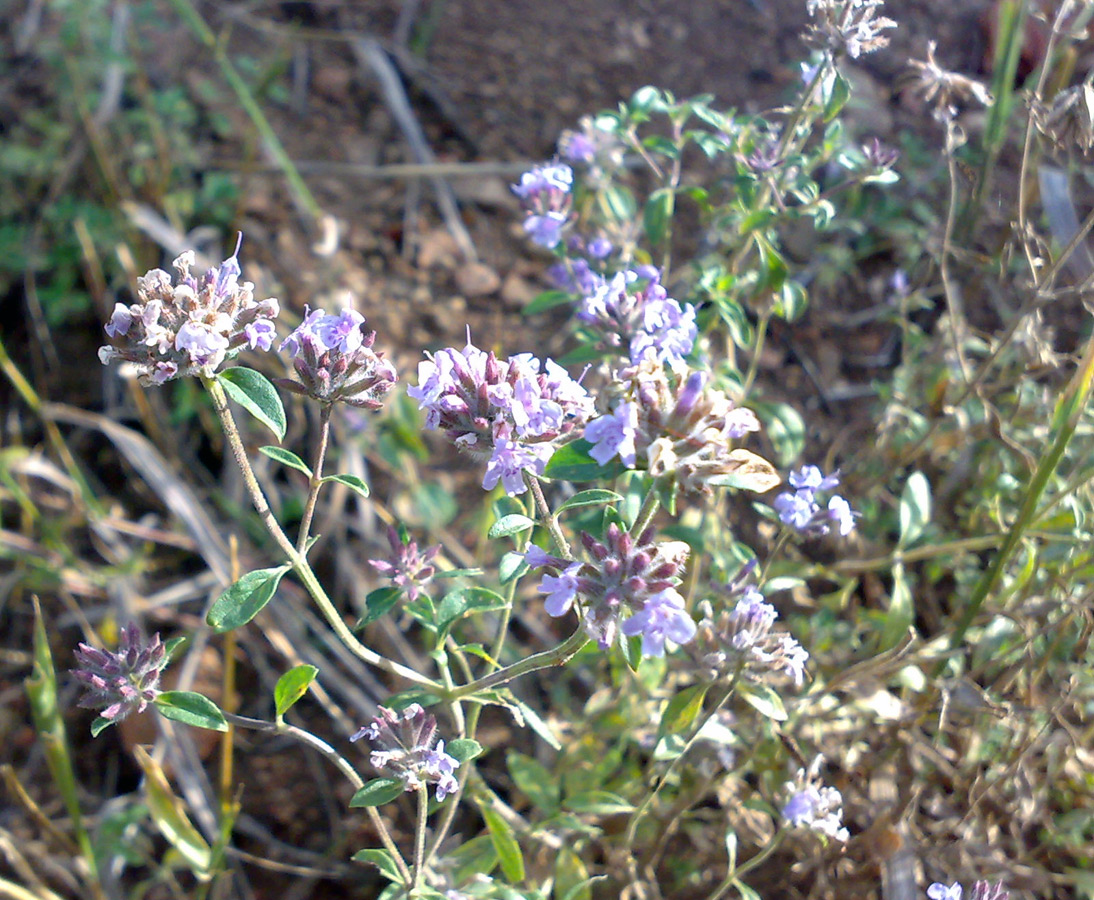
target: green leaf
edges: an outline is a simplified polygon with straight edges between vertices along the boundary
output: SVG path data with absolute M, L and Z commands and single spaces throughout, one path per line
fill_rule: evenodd
M 326 476 L 321 479 L 322 483 L 333 482 L 338 483 L 350 488 L 364 498 L 370 497 L 370 489 L 367 483 L 358 476 L 349 474 L 334 474 Z
M 444 635 L 456 621 L 465 615 L 472 613 L 503 609 L 508 605 L 508 601 L 496 592 L 480 587 L 461 587 L 448 592 L 437 607 L 436 622 L 439 635 Z
M 511 778 L 516 786 L 539 811 L 549 815 L 559 811 L 559 786 L 556 780 L 542 764 L 530 757 L 512 750 L 507 757 L 507 767 Z
M 849 82 L 837 72 L 831 80 L 831 87 L 824 98 L 823 121 L 828 122 L 836 117 L 850 98 L 851 91 Z
M 642 640 L 640 636 L 627 637 L 621 644 L 621 647 L 624 659 L 627 665 L 633 672 L 637 672 L 639 666 L 642 660 L 642 651 L 641 653 Z
M 556 750 L 562 750 L 562 745 L 560 740 L 545 720 L 536 712 L 534 708 L 522 701 L 510 695 L 508 705 L 514 706 L 524 720 L 519 724 L 526 725 L 551 747 Z
M 788 717 L 781 699 L 776 691 L 768 685 L 758 683 L 741 681 L 738 686 L 738 691 L 745 701 L 762 715 L 775 721 L 785 721 Z
M 351 859 L 361 862 L 376 866 L 384 877 L 397 884 L 402 884 L 402 878 L 392 855 L 387 849 L 366 849 L 356 852 Z
M 304 664 L 296 666 L 283 674 L 278 680 L 274 691 L 276 714 L 278 718 L 282 717 L 298 700 L 302 698 L 318 674 L 318 670 L 315 666 Z
M 916 471 L 909 476 L 902 492 L 899 511 L 900 531 L 898 546 L 904 548 L 912 545 L 923 533 L 931 518 L 931 487 L 927 478 L 922 472 Z
M 651 193 L 645 205 L 643 217 L 643 226 L 648 240 L 652 246 L 656 247 L 664 241 L 668 233 L 672 218 L 675 198 L 672 190 L 667 188 L 660 188 Z
M 208 612 L 206 622 L 219 634 L 239 627 L 251 621 L 273 597 L 281 579 L 289 571 L 290 565 L 252 571 L 243 576 L 218 597 Z
M 764 423 L 766 433 L 774 447 L 778 465 L 784 468 L 794 463 L 803 454 L 805 443 L 805 424 L 800 414 L 790 405 L 783 403 L 751 403 L 760 420 Z
M 497 866 L 498 856 L 490 834 L 481 834 L 462 843 L 453 850 L 446 852 L 445 861 L 452 864 L 452 883 L 461 884 L 476 875 L 488 875 Z
M 264 446 L 259 448 L 260 452 L 272 459 L 286 466 L 299 470 L 311 478 L 313 473 L 311 469 L 307 466 L 301 458 L 294 453 L 283 448 L 275 446 Z
M 554 873 L 555 877 L 552 895 L 554 900 L 592 900 L 591 881 L 587 868 L 581 859 L 569 846 L 563 845 L 560 849 L 556 860 Z
M 96 737 L 104 730 L 108 727 L 114 724 L 113 720 L 99 716 L 93 721 L 90 729 L 92 737 Z
M 403 595 L 403 590 L 395 586 L 386 586 L 370 592 L 366 597 L 366 614 L 354 625 L 354 630 L 358 630 L 382 617 L 396 605 Z
M 445 743 L 445 752 L 458 760 L 461 764 L 468 761 L 476 758 L 483 753 L 483 748 L 481 744 L 475 740 L 471 739 L 456 739 Z
M 530 569 L 525 560 L 524 554 L 513 551 L 509 551 L 501 559 L 498 570 L 499 574 L 499 580 L 502 585 L 507 584 L 515 578 L 519 577 Z
M 603 467 L 588 454 L 593 444 L 583 439 L 579 439 L 566 444 L 555 451 L 545 468 L 544 475 L 552 479 L 576 482 L 599 480 L 610 480 L 625 471 L 625 467 L 616 459 L 611 460 Z
M 618 184 L 611 184 L 600 193 L 601 204 L 609 216 L 617 222 L 629 222 L 636 217 L 637 209 L 637 203 L 632 193 L 626 188 Z
M 488 532 L 488 538 L 495 539 L 506 537 L 526 531 L 534 527 L 535 523 L 533 519 L 521 514 L 511 514 L 502 517 L 493 524 Z
M 661 717 L 658 730 L 659 737 L 669 734 L 678 734 L 689 729 L 703 708 L 703 704 L 709 685 L 705 684 L 697 684 L 681 691 L 672 698 L 667 705 Z
M 184 635 L 172 638 L 164 642 L 164 647 L 165 657 L 169 660 L 173 660 L 176 656 L 178 651 L 191 640 L 189 635 Z
M 603 489 L 589 489 L 578 493 L 561 504 L 556 510 L 556 515 L 564 510 L 615 503 L 624 500 L 622 496 L 612 491 Z
M 391 802 L 402 794 L 407 789 L 403 779 L 383 777 L 371 780 L 355 793 L 351 799 L 349 805 L 354 808 L 379 806 Z
M 139 744 L 134 750 L 134 755 L 144 774 L 144 794 L 149 814 L 160 832 L 185 861 L 194 875 L 205 882 L 212 876 L 213 851 L 189 818 L 181 799 L 176 796 L 162 768 Z
M 280 397 L 272 384 L 260 372 L 244 367 L 233 367 L 217 374 L 216 378 L 228 396 L 271 430 L 279 440 L 283 440 L 286 428 L 285 412 Z
M 227 722 L 221 710 L 210 700 L 204 696 L 194 692 L 168 691 L 160 694 L 153 701 L 157 709 L 164 717 L 193 726 L 225 733 L 228 729 Z
M 568 798 L 563 803 L 563 807 L 577 814 L 611 815 L 631 813 L 635 807 L 619 795 L 607 791 L 599 790 L 589 790 Z
M 892 566 L 893 584 L 889 607 L 884 616 L 884 624 L 880 640 L 880 651 L 893 648 L 902 641 L 915 621 L 916 610 L 913 593 L 910 586 L 902 562 Z
M 510 826 L 498 813 L 485 803 L 480 803 L 480 810 L 487 827 L 503 873 L 510 882 L 515 884 L 523 881 L 525 874 L 524 860 L 519 844 Z
M 524 315 L 533 315 L 573 301 L 573 297 L 568 293 L 557 290 L 550 290 L 541 293 L 531 300 L 522 310 Z

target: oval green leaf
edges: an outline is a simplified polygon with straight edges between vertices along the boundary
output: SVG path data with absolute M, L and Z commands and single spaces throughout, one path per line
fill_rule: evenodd
M 366 849 L 356 852 L 351 859 L 361 862 L 376 866 L 387 879 L 398 884 L 402 884 L 402 879 L 391 853 L 384 849 Z
M 625 471 L 625 467 L 616 459 L 611 459 L 607 465 L 602 466 L 589 455 L 589 451 L 593 445 L 588 440 L 580 439 L 564 445 L 555 451 L 545 468 L 544 476 L 552 479 L 576 482 L 599 480 L 610 480 Z
M 355 631 L 379 619 L 394 607 L 403 596 L 403 590 L 395 586 L 386 586 L 375 590 L 369 593 L 366 598 L 366 613 L 354 626 Z
M 279 440 L 283 440 L 286 428 L 285 412 L 279 395 L 270 381 L 258 371 L 244 367 L 234 367 L 217 374 L 216 378 L 230 398 L 236 402 L 271 430 Z
M 525 874 L 524 860 L 519 844 L 510 826 L 496 811 L 483 803 L 479 808 L 486 824 L 503 873 L 510 882 L 515 884 L 523 881 Z
M 781 699 L 776 691 L 767 685 L 756 683 L 743 682 L 737 687 L 744 700 L 762 715 L 775 721 L 785 721 L 788 717 Z
M 373 807 L 385 804 L 392 801 L 405 791 L 406 784 L 399 778 L 378 778 L 370 781 L 354 794 L 349 804 L 352 808 Z
M 331 482 L 335 482 L 350 488 L 364 498 L 370 497 L 370 489 L 367 483 L 358 476 L 349 474 L 335 474 L 326 476 L 321 479 L 322 483 Z
M 167 718 L 197 727 L 222 732 L 227 731 L 227 722 L 221 710 L 210 700 L 204 696 L 195 692 L 169 691 L 160 694 L 155 698 L 154 703 L 158 711 Z
M 534 527 L 535 523 L 531 518 L 520 514 L 511 514 L 502 517 L 493 524 L 488 532 L 488 538 L 493 539 L 514 535 L 528 530 Z
M 284 673 L 278 680 L 274 691 L 276 714 L 278 718 L 282 717 L 298 700 L 302 698 L 318 674 L 317 667 L 305 664 L 301 664 Z
M 703 702 L 709 686 L 705 684 L 697 684 L 682 690 L 671 699 L 667 705 L 659 723 L 658 734 L 659 738 L 668 734 L 678 734 L 689 729 L 703 708 Z
M 260 452 L 272 459 L 288 467 L 296 469 L 302 472 L 311 478 L 312 471 L 301 458 L 294 453 L 283 448 L 275 446 L 264 446 L 259 448 Z
M 289 571 L 289 565 L 275 568 L 262 569 L 248 573 L 233 584 L 215 601 L 207 616 L 207 623 L 218 633 L 226 632 L 250 622 L 272 598 L 282 577 Z
M 445 743 L 445 752 L 458 760 L 461 764 L 477 757 L 483 753 L 483 748 L 481 744 L 475 740 L 471 739 L 456 739 Z

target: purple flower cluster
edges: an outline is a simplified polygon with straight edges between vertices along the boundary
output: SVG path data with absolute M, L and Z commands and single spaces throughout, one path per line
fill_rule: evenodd
M 383 353 L 372 351 L 376 332 L 365 330 L 365 319 L 360 313 L 348 308 L 335 315 L 328 315 L 321 309 L 311 310 L 306 307 L 304 321 L 280 345 L 279 350 L 288 352 L 292 356 L 294 370 L 299 380 L 278 379 L 277 383 L 288 390 L 310 397 L 322 403 L 343 402 L 354 408 L 380 409 L 384 398 L 398 378 L 394 365 L 383 357 Z
M 78 667 L 71 672 L 87 691 L 79 703 L 82 708 L 98 709 L 102 718 L 117 722 L 134 712 L 141 713 L 160 692 L 158 688 L 160 677 L 167 663 L 166 649 L 157 633 L 145 647 L 135 622 L 122 629 L 120 644 L 116 652 L 101 650 L 80 642 L 75 653 Z
M 857 514 L 844 498 L 832 493 L 823 507 L 816 497 L 820 492 L 829 492 L 840 484 L 838 471 L 826 477 L 817 466 L 808 465 L 790 473 L 788 480 L 794 491 L 779 494 L 774 501 L 774 507 L 782 522 L 805 534 L 818 535 L 827 534 L 833 524 L 841 536 L 845 536 L 853 530 Z
M 757 589 L 748 585 L 733 592 L 740 595 L 732 609 L 715 613 L 709 600 L 700 604 L 700 611 L 703 617 L 698 626 L 697 638 L 690 650 L 697 667 L 711 680 L 732 678 L 737 675 L 754 680 L 764 680 L 770 673 L 780 673 L 789 676 L 799 688 L 804 680 L 805 668 L 809 655 L 802 645 L 786 632 L 772 630 L 779 615 Z
M 419 401 L 419 408 L 426 410 L 426 426 L 431 429 L 443 429 L 458 449 L 488 460 L 482 487 L 490 491 L 500 482 L 509 495 L 522 493 L 526 488 L 524 473 L 541 474 L 554 449 L 553 442 L 582 426 L 593 412 L 592 400 L 585 389 L 560 366 L 549 359 L 542 363 L 533 354 L 520 354 L 503 361 L 469 343 L 461 352 L 447 347 L 418 364 L 418 386 L 409 388 L 408 395 Z
M 534 568 L 547 568 L 559 573 L 543 575 L 538 591 L 546 595 L 545 610 L 553 617 L 561 617 L 576 604 L 583 611 L 585 630 L 604 650 L 612 645 L 620 632 L 629 637 L 641 636 L 643 656 L 660 656 L 664 654 L 666 640 L 683 645 L 695 636 L 695 624 L 686 610 L 684 599 L 675 588 L 686 563 L 689 547 L 682 542 L 653 543 L 653 529 L 648 530 L 636 539 L 613 523 L 609 525 L 605 542 L 599 541 L 585 532 L 581 536 L 582 543 L 592 562 L 571 561 L 552 556 L 534 545 L 526 554 L 526 561 Z
M 586 294 L 575 312 L 576 318 L 592 327 L 597 333 L 604 349 L 623 354 L 635 365 L 647 358 L 671 362 L 682 360 L 692 351 L 698 334 L 694 308 L 689 305 L 682 306 L 670 296 L 660 282 L 660 271 L 651 266 L 617 273 L 609 280 L 598 279 L 593 290 Z
M 523 228 L 533 242 L 548 249 L 556 247 L 561 240 L 563 227 L 569 218 L 573 180 L 573 173 L 570 167 L 563 163 L 535 167 L 522 175 L 520 183 L 512 186 L 513 192 L 518 196 L 527 214 Z
M 393 553 L 389 560 L 371 559 L 367 562 L 383 575 L 390 578 L 394 585 L 404 590 L 408 600 L 412 602 L 418 598 L 423 588 L 430 582 L 435 571 L 433 561 L 441 549 L 441 545 L 435 545 L 420 553 L 416 541 L 410 539 L 405 544 L 394 527 L 388 527 L 388 539 Z
M 981 880 L 974 883 L 969 900 L 1009 900 L 1009 891 L 1005 890 L 1001 882 L 994 884 Z M 943 883 L 936 882 L 927 888 L 927 895 L 930 900 L 962 900 L 963 892 L 961 884 L 956 882 L 948 886 Z
M 562 158 L 584 170 L 584 180 L 594 191 L 608 184 L 613 174 L 621 168 L 625 160 L 625 148 L 621 140 L 614 132 L 600 128 L 592 117 L 581 117 L 578 130 L 566 130 L 560 137 L 558 148 Z
M 594 444 L 589 454 L 602 465 L 617 456 L 628 468 L 646 468 L 655 477 L 670 476 L 688 493 L 710 493 L 712 485 L 731 484 L 763 492 L 780 483 L 773 466 L 754 453 L 733 447 L 734 442 L 760 427 L 754 412 L 737 406 L 721 391 L 708 387 L 708 376 L 700 371 L 690 372 L 683 366 L 667 367 L 652 357 L 621 372 L 618 377 L 624 385 L 623 397 L 613 411 L 590 422 L 585 429 L 585 439 Z
M 784 785 L 790 797 L 781 813 L 791 827 L 808 829 L 833 840 L 844 842 L 849 838 L 848 830 L 842 826 L 842 795 L 835 788 L 824 786 L 819 782 L 819 770 L 823 759 L 818 755 L 807 771 L 799 768 L 795 780 Z
M 437 719 L 417 704 L 411 704 L 400 714 L 380 705 L 377 717 L 351 737 L 352 742 L 366 737 L 373 746 L 369 761 L 376 769 L 404 782 L 406 791 L 417 790 L 424 784 L 436 784 L 436 800 L 443 801 L 447 795 L 458 790 L 459 786 L 455 773 L 460 764 L 458 760 L 444 752 L 444 741 L 438 741 L 436 735 Z
M 130 305 L 117 304 L 105 330 L 112 343 L 99 349 L 99 359 L 104 365 L 118 359 L 135 363 L 142 384 L 162 384 L 172 379 L 201 372 L 212 373 L 227 358 L 245 347 L 268 351 L 276 335 L 274 321 L 280 310 L 276 298 L 255 301 L 252 282 L 239 282 L 241 271 L 237 258 L 239 243 L 235 252 L 218 267 L 212 268 L 199 278 L 190 273 L 196 257 L 193 251 L 184 252 L 172 263 L 178 274 L 177 284 L 164 270 L 154 269 L 137 279 L 138 302 Z

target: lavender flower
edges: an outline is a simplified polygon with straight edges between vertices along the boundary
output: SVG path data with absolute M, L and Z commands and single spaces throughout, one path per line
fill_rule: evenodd
M 383 352 L 373 352 L 375 332 L 365 330 L 365 319 L 360 313 L 348 308 L 335 315 L 328 315 L 321 309 L 311 310 L 306 307 L 304 321 L 280 345 L 279 350 L 290 353 L 298 381 L 277 378 L 275 382 L 289 391 L 310 397 L 323 403 L 343 402 L 352 407 L 376 410 L 382 407 L 384 397 L 394 385 L 397 375 L 394 365 L 384 358 Z
M 112 342 L 100 348 L 99 359 L 105 365 L 118 358 L 135 364 L 141 384 L 161 384 L 178 377 L 200 373 L 210 374 L 245 346 L 268 351 L 276 331 L 273 321 L 279 313 L 279 302 L 273 298 L 255 301 L 252 282 L 239 282 L 240 269 L 237 258 L 241 234 L 233 255 L 198 278 L 190 274 L 196 258 L 193 251 L 184 252 L 172 263 L 178 274 L 177 284 L 164 270 L 154 269 L 137 279 L 138 302 L 130 305 L 117 304 L 104 330 Z
M 613 523 L 609 526 L 603 543 L 585 532 L 580 537 L 591 562 L 576 562 L 552 556 L 533 545 L 524 557 L 531 567 L 557 570 L 559 575 L 544 574 L 538 592 L 548 595 L 545 606 L 549 616 L 560 617 L 576 605 L 583 614 L 586 632 L 605 650 L 614 643 L 623 621 L 622 632 L 628 635 L 642 635 L 644 655 L 663 655 L 666 638 L 677 644 L 687 643 L 694 636 L 695 626 L 684 609 L 683 599 L 675 590 L 690 550 L 684 542 L 652 543 L 653 529 L 648 530 L 636 539 Z
M 437 801 L 443 801 L 447 795 L 458 790 L 459 786 L 455 773 L 460 764 L 458 760 L 444 752 L 444 742 L 436 740 L 437 719 L 417 704 L 411 704 L 401 714 L 380 705 L 377 717 L 351 737 L 351 742 L 366 737 L 374 748 L 370 756 L 370 763 L 380 771 L 404 782 L 406 791 L 417 790 L 424 784 L 435 783 Z
M 642 636 L 642 655 L 661 657 L 664 653 L 666 638 L 679 645 L 687 644 L 696 634 L 696 625 L 686 611 L 684 598 L 674 589 L 668 588 L 657 593 L 646 600 L 644 608 L 627 619 L 620 629 L 627 637 Z
M 558 146 L 561 157 L 583 169 L 583 181 L 594 191 L 602 189 L 609 183 L 613 175 L 623 166 L 625 158 L 625 145 L 614 132 L 599 127 L 593 117 L 587 116 L 579 120 L 579 130 L 567 130 L 562 133 Z
M 969 900 L 1008 900 L 1009 892 L 1004 889 L 1001 882 L 994 884 L 981 880 L 975 882 Z M 942 883 L 933 883 L 927 890 L 927 895 L 930 900 L 962 900 L 963 891 L 960 883 L 955 882 L 948 886 Z
M 145 647 L 135 622 L 122 629 L 121 640 L 117 652 L 101 650 L 80 642 L 75 654 L 79 667 L 71 672 L 87 691 L 79 703 L 80 707 L 100 710 L 101 717 L 117 723 L 134 712 L 142 712 L 159 693 L 158 684 L 167 660 L 165 647 L 157 633 Z
M 524 473 L 541 474 L 558 441 L 582 426 L 593 412 L 592 401 L 585 389 L 550 359 L 542 363 L 531 354 L 521 354 L 504 361 L 469 344 L 462 351 L 443 349 L 418 365 L 419 386 L 408 388 L 408 395 L 419 401 L 419 408 L 426 410 L 426 428 L 442 429 L 459 450 L 488 461 L 482 487 L 491 490 L 500 482 L 509 495 L 525 491 Z
M 634 365 L 649 357 L 662 361 L 680 361 L 691 352 L 698 334 L 694 308 L 689 305 L 682 306 L 659 284 L 660 272 L 654 269 L 642 273 L 632 270 L 618 273 L 609 281 L 598 284 L 595 290 L 585 296 L 575 314 L 576 318 L 590 325 L 599 334 L 602 348 L 626 356 Z
M 435 571 L 433 561 L 441 549 L 441 545 L 435 545 L 420 553 L 416 541 L 409 540 L 404 543 L 396 529 L 388 526 L 388 539 L 393 553 L 388 560 L 372 559 L 367 561 L 381 574 L 392 579 L 393 584 L 406 592 L 407 599 L 412 602 L 422 593 L 422 589 L 430 582 Z
M 617 455 L 627 467 L 647 469 L 652 476 L 674 479 L 684 492 L 709 494 L 713 486 L 729 484 L 763 492 L 780 483 L 773 466 L 754 453 L 733 447 L 733 442 L 761 426 L 752 411 L 738 407 L 722 392 L 708 387 L 706 375 L 679 365 L 667 367 L 649 356 L 642 363 L 617 373 L 623 385 L 623 398 L 611 412 L 587 424 L 584 437 L 593 444 L 589 454 L 603 465 Z
M 520 183 L 512 186 L 512 190 L 520 199 L 527 213 L 524 228 L 533 242 L 549 249 L 554 248 L 561 240 L 562 230 L 569 218 L 573 173 L 570 167 L 563 163 L 536 167 L 522 175 Z
M 791 794 L 781 813 L 791 827 L 809 829 L 827 838 L 843 842 L 849 838 L 848 830 L 842 826 L 842 795 L 835 788 L 823 786 L 819 780 L 819 769 L 823 759 L 818 755 L 808 769 L 799 769 L 795 779 L 785 785 L 785 790 Z
M 765 602 L 763 595 L 754 586 L 731 586 L 729 594 L 738 598 L 732 609 L 715 613 L 711 601 L 703 601 L 699 607 L 702 617 L 697 630 L 697 637 L 689 650 L 695 664 L 709 680 L 732 678 L 737 675 L 751 680 L 762 681 L 775 672 L 789 676 L 799 688 L 803 684 L 809 653 L 787 632 L 772 631 L 778 616 L 774 607 Z
M 826 506 L 822 507 L 816 495 L 821 492 L 828 492 L 839 485 L 839 472 L 825 476 L 817 466 L 808 465 L 790 473 L 788 480 L 795 491 L 782 493 L 777 496 L 773 505 L 781 521 L 803 534 L 820 535 L 827 534 L 833 524 L 841 536 L 847 536 L 854 528 L 855 519 L 858 515 L 844 498 L 834 494 L 828 498 Z

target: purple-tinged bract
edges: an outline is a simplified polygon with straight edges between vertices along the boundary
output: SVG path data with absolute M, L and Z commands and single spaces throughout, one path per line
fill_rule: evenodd
M 166 649 L 157 634 L 145 645 L 135 622 L 122 629 L 120 646 L 113 652 L 99 649 L 80 642 L 75 653 L 78 667 L 71 672 L 85 689 L 86 693 L 79 702 L 80 707 L 100 710 L 101 717 L 116 723 L 135 712 L 142 712 L 160 693 L 158 685 L 163 670 L 167 663 Z

